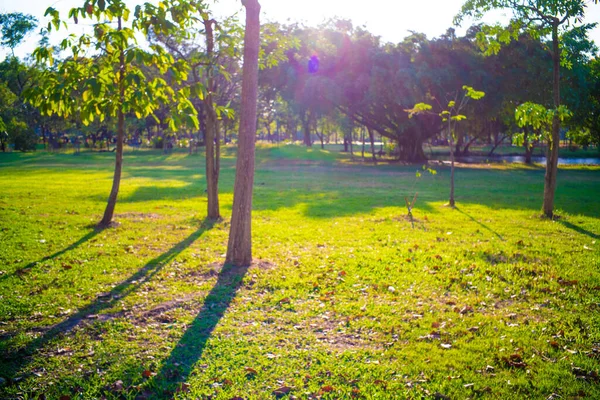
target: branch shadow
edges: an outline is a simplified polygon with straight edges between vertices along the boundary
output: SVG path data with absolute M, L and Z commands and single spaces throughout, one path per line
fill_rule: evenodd
M 464 215 L 485 229 L 492 233 L 501 240 L 504 241 L 505 239 L 500 234 L 481 222 L 477 220 L 473 217 L 460 209 L 459 207 L 455 206 L 454 209 L 460 213 Z
M 15 275 L 20 276 L 27 273 L 31 271 L 32 268 L 42 263 L 47 261 L 52 260 L 66 253 L 75 249 L 96 236 L 101 231 L 96 229 L 95 229 L 84 236 L 77 241 L 68 246 L 61 250 L 56 252 L 52 255 L 46 256 L 36 261 L 31 262 L 24 266 L 9 274 L 3 274 L 0 278 L 0 282 L 6 279 Z
M 593 239 L 600 239 L 600 234 L 597 234 L 587 230 L 581 227 L 571 223 L 563 219 L 558 219 L 558 222 L 564 226 L 581 234 L 586 235 Z
M 238 267 L 225 264 L 219 274 L 215 285 L 205 299 L 203 306 L 194 320 L 178 342 L 162 365 L 154 380 L 161 387 L 167 387 L 168 392 L 180 391 L 184 389 L 182 385 L 188 378 L 193 370 L 195 364 L 200 360 L 212 333 L 229 307 L 243 281 L 250 266 Z
M 13 364 L 5 370 L 11 371 L 10 379 L 19 375 L 32 359 L 36 352 L 54 339 L 70 332 L 86 320 L 92 321 L 101 318 L 100 312 L 113 306 L 120 300 L 134 292 L 146 282 L 150 280 L 166 265 L 207 231 L 214 227 L 214 222 L 206 219 L 200 228 L 166 252 L 153 259 L 131 276 L 113 288 L 110 292 L 99 294 L 94 301 L 59 323 L 51 327 L 14 354 L 2 355 L 3 363 Z

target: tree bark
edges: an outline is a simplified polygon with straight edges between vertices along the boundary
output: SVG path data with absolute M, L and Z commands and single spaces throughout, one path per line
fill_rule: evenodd
M 213 29 L 214 20 L 205 19 L 203 22 L 205 27 L 207 47 L 207 55 L 209 60 L 209 64 L 207 70 L 207 81 L 208 93 L 205 98 L 206 114 L 206 137 L 205 135 L 206 165 L 207 195 L 207 215 L 208 219 L 215 220 L 220 219 L 219 201 L 218 194 L 218 163 L 218 152 L 215 147 L 215 141 L 218 135 L 217 128 L 218 124 L 216 112 L 214 108 L 213 97 L 215 86 L 213 75 L 214 38 Z
M 244 41 L 240 126 L 234 195 L 231 224 L 226 259 L 226 263 L 240 267 L 250 265 L 252 260 L 251 225 L 252 194 L 254 177 L 256 125 L 257 121 L 258 79 L 258 58 L 260 42 L 260 3 L 256 0 L 241 0 L 246 10 L 246 23 Z
M 543 215 L 549 218 L 553 218 L 554 194 L 555 196 L 558 159 L 558 155 L 560 135 L 560 122 L 557 109 L 560 105 L 560 56 L 558 30 L 559 20 L 555 18 L 552 25 L 553 66 L 553 92 L 555 111 L 552 126 L 552 134 L 551 139 L 548 144 L 544 191 L 543 208 Z
M 106 228 L 111 224 L 118 195 L 120 184 L 122 168 L 124 133 L 124 115 L 122 109 L 124 102 L 125 84 L 125 70 L 126 66 L 125 61 L 124 50 L 121 46 L 119 53 L 119 106 L 117 128 L 117 140 L 116 151 L 115 168 L 112 186 L 107 205 L 102 219 L 98 225 L 99 228 Z M 122 22 L 120 16 L 118 19 L 118 31 L 122 30 Z

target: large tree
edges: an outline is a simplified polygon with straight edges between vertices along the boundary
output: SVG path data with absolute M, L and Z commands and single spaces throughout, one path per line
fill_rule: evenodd
M 236 175 L 234 187 L 234 196 L 231 223 L 225 263 L 240 267 L 249 265 L 252 261 L 251 226 L 252 195 L 253 191 L 255 156 L 255 141 L 257 117 L 258 87 L 258 61 L 260 45 L 260 3 L 256 0 L 241 0 L 246 10 L 246 22 L 244 40 L 244 49 L 241 104 L 238 145 L 238 155 L 236 165 Z
M 558 110 L 561 104 L 560 89 L 561 43 L 561 31 L 572 24 L 581 21 L 584 16 L 588 0 L 467 0 L 462 7 L 461 11 L 455 18 L 455 23 L 459 24 L 465 16 L 480 18 L 487 12 L 494 9 L 504 9 L 512 11 L 513 17 L 510 25 L 506 29 L 498 25 L 484 28 L 477 37 L 488 53 L 497 53 L 500 49 L 502 44 L 518 38 L 520 33 L 524 30 L 536 36 L 541 36 L 551 35 L 551 49 L 553 77 L 553 101 L 555 110 L 552 125 L 552 131 L 548 147 L 544 191 L 543 214 L 549 218 L 553 218 L 554 198 L 556 183 L 560 134 L 560 119 Z M 595 4 L 599 0 L 593 0 Z

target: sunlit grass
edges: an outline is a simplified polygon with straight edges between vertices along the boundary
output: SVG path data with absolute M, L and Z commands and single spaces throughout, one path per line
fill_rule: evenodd
M 255 264 L 246 270 L 223 269 L 232 200 L 234 169 L 233 149 L 226 149 L 220 185 L 223 222 L 207 223 L 203 157 L 142 151 L 126 153 L 121 195 L 116 211 L 119 227 L 99 232 L 92 227 L 100 219 L 111 184 L 113 154 L 0 154 L 0 316 L 1 398 L 58 398 L 64 394 L 76 398 L 273 398 L 279 392 L 299 398 L 443 398 L 546 398 L 551 395 L 599 397 L 600 287 L 600 170 L 596 167 L 560 169 L 556 203 L 561 218 L 554 222 L 539 218 L 544 174 L 540 167 L 496 166 L 492 168 L 462 167 L 457 170 L 457 209 L 445 208 L 448 192 L 448 170 L 437 165 L 438 175 L 414 176 L 420 166 L 364 165 L 334 151 L 307 150 L 296 146 L 268 146 L 258 148 L 253 225 Z M 417 193 L 414 229 L 407 218 L 404 199 Z

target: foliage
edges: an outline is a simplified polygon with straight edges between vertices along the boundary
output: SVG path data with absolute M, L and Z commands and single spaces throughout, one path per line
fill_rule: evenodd
M 565 121 L 573 115 L 566 106 L 562 105 L 557 109 L 547 109 L 542 105 L 530 102 L 527 102 L 522 104 L 515 109 L 515 119 L 519 127 L 524 127 L 531 126 L 534 130 L 535 134 L 530 137 L 535 140 L 552 140 L 551 133 L 552 125 L 555 114 L 557 114 L 560 121 Z M 521 146 L 524 142 L 524 138 L 523 133 L 518 133 L 513 136 L 513 142 L 517 145 Z
M 477 35 L 478 44 L 487 54 L 497 54 L 502 46 L 518 39 L 521 32 L 525 31 L 534 38 L 539 38 L 551 34 L 553 25 L 560 25 L 581 22 L 583 18 L 588 1 L 584 0 L 565 0 L 561 1 L 549 0 L 466 0 L 463 5 L 460 12 L 454 17 L 454 23 L 459 25 L 465 17 L 472 17 L 476 19 L 481 19 L 485 13 L 495 9 L 508 10 L 513 13 L 513 18 L 508 26 L 497 25 L 485 25 Z
M 38 22 L 36 18 L 30 15 L 19 13 L 7 13 L 3 14 L 0 14 L 0 34 L 2 38 L 0 42 L 0 46 L 8 47 L 14 52 L 15 47 L 18 46 L 27 35 L 36 28 Z
M 176 103 L 177 107 L 166 121 L 170 129 L 175 130 L 178 126 L 187 125 L 198 127 L 197 113 L 189 99 L 192 92 L 189 87 L 175 91 L 170 83 L 181 82 L 187 78 L 189 67 L 182 61 L 176 60 L 157 44 L 153 44 L 148 51 L 136 46 L 135 32 L 147 33 L 151 29 L 157 32 L 167 32 L 171 29 L 184 28 L 186 23 L 181 14 L 190 11 L 186 8 L 182 10 L 176 6 L 178 2 L 162 2 L 159 8 L 147 3 L 143 7 L 137 6 L 130 26 L 120 26 L 129 21 L 130 11 L 122 1 L 116 0 L 106 2 L 93 0 L 82 7 L 72 9 L 68 16 L 78 23 L 80 19 L 95 19 L 94 34 L 77 37 L 70 35 L 61 42 L 60 50 L 71 52 L 71 56 L 65 59 L 55 67 L 45 69 L 41 75 L 39 85 L 30 89 L 25 95 L 45 115 L 55 114 L 64 118 L 75 116 L 86 126 L 96 120 L 103 121 L 108 117 L 116 117 L 118 112 L 135 114 L 138 119 L 151 115 L 163 104 Z M 40 47 L 34 52 L 35 60 L 53 65 L 53 49 L 48 47 Z M 48 26 L 49 31 L 66 25 L 55 9 L 49 8 L 45 14 L 53 17 Z M 157 67 L 161 76 L 148 76 L 147 67 Z M 124 74 L 125 91 L 121 95 L 118 74 Z M 118 67 L 122 55 L 126 64 L 123 68 Z M 173 21 L 167 18 L 169 5 Z M 119 27 L 113 27 L 115 21 L 119 21 Z M 168 73 L 168 78 L 163 77 Z

